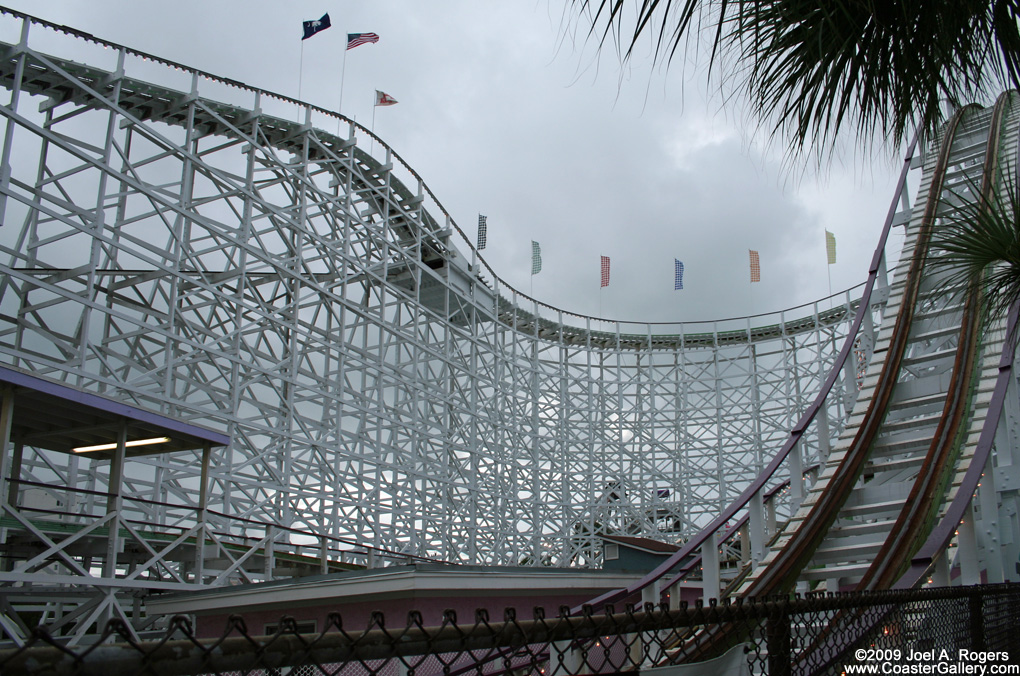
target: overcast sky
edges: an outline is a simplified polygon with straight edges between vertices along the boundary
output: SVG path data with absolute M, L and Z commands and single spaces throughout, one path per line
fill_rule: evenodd
M 4 0 L 8 7 L 260 88 L 297 97 L 331 110 L 338 108 L 347 32 L 376 32 L 381 40 L 349 50 L 343 70 L 343 113 L 370 127 L 376 88 L 400 103 L 376 109 L 374 130 L 419 173 L 465 232 L 473 237 L 479 212 L 488 216 L 489 240 L 484 258 L 507 283 L 565 310 L 623 320 L 684 321 L 715 319 L 785 309 L 827 296 L 830 279 L 833 292 L 862 283 L 893 192 L 899 162 L 893 156 L 851 157 L 830 166 L 823 179 L 802 176 L 805 159 L 792 172 L 781 167 L 781 147 L 765 154 L 762 142 L 743 126 L 738 109 L 725 106 L 696 69 L 676 62 L 667 72 L 641 54 L 623 69 L 612 50 L 598 55 L 583 33 L 568 24 L 567 0 L 372 0 L 272 2 L 264 0 L 179 0 L 173 3 L 117 0 Z M 330 13 L 333 27 L 305 41 L 302 64 L 301 22 Z M 748 249 L 760 251 L 762 282 L 749 284 Z M 837 236 L 838 263 L 826 265 L 824 230 Z M 544 270 L 531 279 L 531 240 L 541 243 Z M 611 284 L 600 291 L 599 255 L 612 257 Z M 674 257 L 686 263 L 685 290 L 673 291 Z

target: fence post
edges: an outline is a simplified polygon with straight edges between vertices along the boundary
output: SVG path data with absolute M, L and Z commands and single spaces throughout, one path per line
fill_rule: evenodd
M 978 590 L 970 594 L 968 598 L 971 645 L 971 649 L 977 651 L 983 651 L 985 648 L 985 631 L 983 611 L 983 600 L 982 595 Z
M 775 604 L 774 611 L 769 613 L 766 623 L 766 642 L 768 657 L 768 676 L 789 676 L 791 672 L 791 638 L 790 617 L 787 602 L 782 601 Z

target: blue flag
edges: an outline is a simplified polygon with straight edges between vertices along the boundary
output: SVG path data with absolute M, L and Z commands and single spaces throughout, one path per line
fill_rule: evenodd
M 326 12 L 321 19 L 302 22 L 303 32 L 302 40 L 307 39 L 324 30 L 331 26 L 329 15 Z
M 684 264 L 676 258 L 675 260 L 675 285 L 674 290 L 683 290 L 683 282 Z

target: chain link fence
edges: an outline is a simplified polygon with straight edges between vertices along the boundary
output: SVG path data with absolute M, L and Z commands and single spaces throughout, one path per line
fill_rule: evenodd
M 549 618 L 539 607 L 525 620 L 509 608 L 499 622 L 480 612 L 467 621 L 448 610 L 440 627 L 424 627 L 419 613 L 413 611 L 400 627 L 389 627 L 382 614 L 374 614 L 366 630 L 345 627 L 340 613 L 332 613 L 323 632 L 302 635 L 294 619 L 283 616 L 274 635 L 253 636 L 241 616 L 233 616 L 219 639 L 196 639 L 191 621 L 182 615 L 172 618 L 162 641 L 136 642 L 122 622 L 109 622 L 101 641 L 89 647 L 68 648 L 44 631 L 36 630 L 27 646 L 0 651 L 0 675 L 73 674 L 111 676 L 204 674 L 267 676 L 561 676 L 648 671 L 664 676 L 703 674 L 768 674 L 772 676 L 865 673 L 1020 673 L 1020 584 L 999 585 L 791 597 L 686 607 L 675 610 L 656 606 L 591 609 L 570 617 L 566 606 Z

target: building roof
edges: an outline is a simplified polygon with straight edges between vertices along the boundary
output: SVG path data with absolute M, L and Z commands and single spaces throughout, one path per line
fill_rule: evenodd
M 231 442 L 227 435 L 73 387 L 69 385 L 5 366 L 0 366 L 0 386 L 13 388 L 14 410 L 11 437 L 12 441 L 38 448 L 67 453 L 78 447 L 115 442 L 120 425 L 126 424 L 128 441 L 166 436 L 170 441 L 156 445 L 128 448 L 127 456 L 174 452 L 201 448 L 205 445 L 224 446 Z M 110 452 L 89 452 L 91 458 L 110 457 Z
M 642 537 L 611 535 L 606 534 L 601 536 L 604 541 L 612 542 L 643 551 L 656 554 L 671 554 L 680 550 L 680 546 Z
M 195 614 L 266 609 L 403 597 L 441 596 L 478 597 L 548 594 L 582 595 L 589 593 L 594 597 L 609 590 L 625 587 L 640 578 L 640 573 L 626 573 L 593 569 L 489 566 L 469 566 L 438 564 L 416 564 L 346 572 L 253 584 L 220 587 L 194 592 L 150 596 L 146 600 L 147 612 L 157 614 Z

